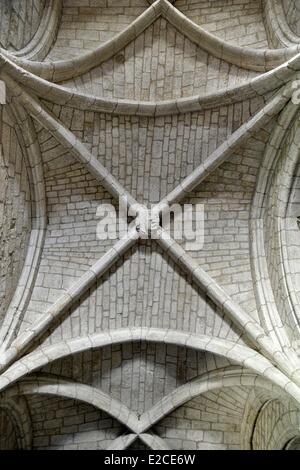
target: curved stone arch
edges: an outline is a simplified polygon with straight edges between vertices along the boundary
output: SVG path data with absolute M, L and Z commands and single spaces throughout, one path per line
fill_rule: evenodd
M 137 435 L 133 433 L 129 433 L 131 434 L 128 434 L 120 436 L 114 440 L 113 441 L 108 447 L 106 450 L 123 450 L 130 446 L 137 438 Z
M 107 98 L 101 98 L 80 92 L 76 89 L 70 89 L 63 85 L 49 82 L 43 78 L 23 69 L 0 52 L 0 64 L 4 82 L 6 74 L 28 88 L 38 97 L 50 101 L 55 104 L 64 105 L 78 109 L 84 110 L 88 109 L 97 112 L 102 112 L 120 115 L 127 115 L 156 116 L 183 113 L 214 108 L 216 106 L 231 104 L 241 101 L 241 98 L 248 99 L 262 96 L 271 91 L 277 90 L 285 85 L 289 85 L 285 94 L 292 95 L 291 79 L 297 78 L 297 74 L 300 70 L 300 54 L 277 68 L 252 79 L 247 83 L 227 89 L 219 90 L 204 96 L 193 96 L 164 101 L 152 102 Z
M 136 433 L 138 428 L 138 422 L 137 415 L 133 412 L 125 405 L 102 391 L 87 385 L 58 378 L 44 375 L 39 375 L 25 380 L 17 384 L 6 391 L 4 396 L 9 398 L 21 395 L 30 395 L 34 394 L 47 395 L 53 395 L 76 400 L 92 406 L 99 410 L 104 411 L 125 426 L 132 432 Z
M 227 367 L 206 374 L 178 388 L 166 396 L 139 417 L 126 406 L 118 400 L 114 399 L 109 395 L 93 387 L 79 383 L 47 375 L 37 375 L 26 379 L 7 389 L 3 394 L 6 400 L 21 395 L 42 394 L 59 396 L 81 401 L 109 414 L 136 435 L 144 435 L 148 445 L 151 440 L 147 432 L 158 422 L 178 408 L 193 399 L 209 391 L 213 391 L 224 387 L 229 388 L 237 386 L 254 387 L 266 395 L 281 398 L 287 398 L 287 394 L 267 380 L 249 371 L 236 367 Z M 113 448 L 126 448 L 133 440 L 127 435 L 125 440 L 117 438 Z M 158 449 L 160 445 L 165 448 L 166 444 L 163 440 L 157 441 L 154 436 L 153 446 Z
M 253 368 L 253 370 L 259 368 L 259 373 L 264 374 L 272 380 L 277 383 L 282 387 L 281 390 L 286 389 L 287 391 L 291 391 L 296 398 L 299 403 L 299 391 L 296 386 L 292 382 L 296 375 L 292 367 L 292 373 L 288 376 L 291 378 L 291 382 L 289 382 L 287 377 L 279 372 L 270 362 L 264 360 L 262 365 L 261 360 L 262 356 L 249 348 L 241 346 L 226 342 L 226 348 L 224 344 L 220 342 L 216 344 L 215 340 L 210 340 L 206 346 L 207 348 L 212 347 L 216 354 L 221 354 L 225 357 L 230 357 L 232 361 L 240 362 L 245 365 Z M 36 351 L 29 354 L 11 367 L 6 373 L 7 375 L 4 374 L 4 378 L 2 383 L 5 385 L 6 380 L 5 379 L 14 381 L 15 379 L 14 373 L 19 371 L 20 373 L 25 375 L 31 371 L 31 370 L 35 370 L 36 364 L 29 361 L 36 361 L 37 365 L 39 362 L 39 354 L 47 356 L 45 360 L 51 361 L 53 360 L 51 355 L 54 354 L 51 348 L 52 347 L 65 349 L 63 348 L 70 349 L 70 343 L 72 348 L 76 348 L 78 345 L 78 343 L 74 343 L 72 339 L 70 342 L 62 343 L 54 344 L 50 347 L 46 348 L 42 347 L 42 349 Z M 252 92 L 262 95 L 267 100 L 269 97 L 266 92 L 273 88 L 273 89 L 282 85 L 287 78 L 295 78 L 298 70 L 297 65 L 299 61 L 299 56 L 288 63 L 290 64 L 278 68 L 275 74 L 272 73 L 268 74 L 267 81 L 265 76 L 264 79 L 266 81 L 258 81 L 252 82 L 253 85 Z M 37 79 L 36 83 L 32 81 L 31 84 L 37 83 L 40 85 L 42 82 L 44 87 L 45 97 L 48 91 L 50 100 L 51 98 L 52 92 L 55 87 L 55 93 L 53 91 L 53 95 L 55 94 L 55 99 L 65 100 L 65 104 L 69 104 L 68 99 L 70 98 L 70 103 L 74 98 L 73 104 L 76 108 L 76 102 L 77 96 L 71 98 L 68 96 L 66 99 L 65 91 L 62 89 L 58 92 L 56 87 L 49 84 L 43 82 L 43 80 Z M 188 109 L 189 104 L 192 104 L 192 106 L 206 106 L 207 102 L 203 99 L 200 104 L 200 100 L 198 97 L 198 103 L 196 103 L 194 96 L 192 100 L 185 100 L 184 102 L 178 101 L 172 104 L 172 112 L 177 110 L 179 112 L 183 112 Z M 132 113 L 134 109 L 139 113 L 145 112 L 146 113 L 150 111 L 156 113 L 157 111 L 155 103 L 148 106 L 148 104 L 134 103 L 130 103 Z M 253 380 L 256 387 L 260 380 L 265 380 L 260 377 L 254 373 L 251 376 L 251 373 L 245 370 L 242 375 L 243 380 L 245 385 L 249 384 L 249 386 L 253 387 Z M 281 335 L 280 332 L 281 325 L 278 327 L 275 320 L 273 324 L 278 331 L 278 335 L 280 338 L 279 345 L 284 345 L 284 352 L 288 351 L 290 355 L 289 346 L 290 348 L 289 338 L 284 338 L 284 335 Z M 274 354 L 266 357 L 271 357 L 271 363 L 272 361 L 276 364 L 279 364 L 278 355 L 280 354 L 279 349 L 276 342 L 276 346 L 272 350 Z M 192 342 L 193 346 L 195 343 L 199 348 L 199 340 L 200 338 L 201 348 L 203 343 L 201 343 L 204 337 L 198 338 L 193 337 L 193 341 L 189 342 L 189 339 L 184 343 L 186 347 L 195 347 L 190 345 Z M 228 370 L 228 377 L 224 370 L 222 374 L 222 387 L 225 380 L 230 385 L 232 379 L 232 375 Z M 216 101 L 220 95 L 222 98 L 227 99 L 224 94 L 215 94 L 214 96 L 209 98 L 208 102 L 209 102 L 208 106 L 213 106 L 214 102 L 213 99 Z M 122 106 L 118 107 L 118 103 L 111 104 L 113 112 L 118 112 L 122 109 L 125 114 L 126 112 L 126 106 Z M 212 375 L 209 379 L 209 383 L 219 386 L 220 380 Z M 25 337 L 27 334 L 28 343 L 30 343 L 32 339 L 32 335 L 35 325 L 30 330 L 25 333 Z M 170 108 L 168 108 L 169 103 L 165 104 L 159 103 L 163 105 L 161 108 L 162 112 L 170 112 Z M 238 92 L 241 93 L 241 91 L 245 90 L 250 93 L 251 88 L 248 83 L 247 87 L 239 87 Z M 160 341 L 165 341 L 165 337 L 169 341 L 168 333 L 164 331 L 161 336 Z M 16 345 L 16 350 L 19 354 L 19 358 L 25 352 L 18 350 L 18 343 L 16 340 L 16 344 L 13 344 L 13 350 Z M 174 401 L 173 406 L 182 398 L 175 396 L 169 400 Z M 28 73 L 24 72 L 20 69 L 20 82 L 21 80 L 22 72 L 25 77 L 25 82 L 26 84 L 26 79 L 29 75 Z M 94 337 L 88 337 L 88 340 L 91 344 L 91 348 L 95 347 L 94 346 Z M 242 324 L 242 330 L 244 333 L 244 326 L 246 330 L 249 326 L 249 321 Z M 223 310 L 223 303 L 224 297 L 220 296 L 219 301 Z M 85 96 L 85 101 L 82 101 L 81 104 L 83 106 L 88 104 L 88 100 Z M 257 333 L 257 337 L 261 339 L 262 332 L 258 329 Z M 260 115 L 255 115 L 253 120 L 260 119 Z M 195 393 L 199 392 L 198 384 L 195 388 Z M 265 351 L 263 349 L 259 349 L 263 355 Z M 229 302 L 230 307 L 232 310 L 234 306 Z M 175 344 L 175 339 L 172 339 L 171 344 Z M 265 384 L 272 384 L 267 379 Z M 107 103 L 102 102 L 103 109 Z M 184 339 L 181 335 L 180 341 L 184 342 Z M 91 104 L 92 102 L 94 106 L 96 102 L 91 99 Z M 11 70 L 15 70 L 18 68 L 13 66 Z M 282 88 L 279 93 L 285 93 Z M 19 108 L 20 113 L 22 114 L 22 110 Z M 69 355 L 66 353 L 62 353 L 66 356 Z M 244 128 L 240 130 L 244 133 Z M 112 341 L 117 341 L 115 337 Z M 250 353 L 248 358 L 247 351 Z M 29 356 L 31 360 L 27 361 Z M 190 390 L 192 389 L 192 385 L 190 385 Z M 230 146 L 232 141 L 230 139 Z M 221 154 L 220 157 L 225 155 Z M 5 62 L 9 64 L 9 61 Z M 34 92 L 34 86 L 32 87 Z M 232 91 L 230 91 L 228 97 Z M 136 342 L 136 339 L 132 340 Z M 33 343 L 29 346 L 33 346 Z M 211 168 L 209 167 L 208 172 Z M 236 94 L 237 89 L 235 89 Z M 284 102 L 283 106 L 286 104 Z M 59 305 L 60 298 L 58 302 Z M 134 336 L 135 338 L 139 336 Z M 111 344 L 116 344 L 112 342 Z M 234 95 L 237 96 L 238 100 L 238 95 Z M 229 149 L 232 151 L 232 148 Z M 293 68 L 295 65 L 295 69 Z M 49 316 L 51 317 L 51 313 Z M 176 341 L 178 341 L 177 337 Z M 251 326 L 251 319 L 250 324 Z M 144 340 L 147 341 L 148 339 Z M 267 397 L 267 391 L 266 394 Z
M 290 47 L 300 43 L 300 37 L 295 34 L 290 27 L 287 21 L 286 15 L 283 7 L 282 0 L 265 0 L 264 9 L 266 31 L 267 31 L 269 41 L 275 48 L 280 47 Z
M 289 90 L 284 90 L 283 96 L 276 96 L 275 101 L 267 105 L 266 109 L 262 111 L 249 123 L 237 132 L 232 139 L 233 142 L 230 141 L 230 146 L 228 140 L 228 148 L 225 149 L 229 152 L 232 152 L 232 147 L 231 143 L 237 143 L 237 139 L 240 144 L 240 138 L 246 138 L 249 133 L 251 127 L 251 132 L 256 125 L 258 127 L 262 120 L 266 119 L 266 120 L 270 119 L 270 113 L 277 114 L 284 104 L 288 98 L 286 94 Z M 30 339 L 34 336 L 34 332 L 28 332 L 25 336 Z M 250 323 L 251 323 L 250 319 L 246 319 L 245 321 L 247 332 Z M 286 370 L 286 361 L 284 357 L 284 370 Z M 37 103 L 35 110 L 41 110 Z M 45 327 L 46 324 L 46 320 L 41 321 Z M 26 104 L 29 100 L 30 103 L 30 97 L 27 97 Z M 219 153 L 223 152 L 223 146 L 222 149 L 219 149 Z M 192 178 L 188 178 L 189 183 L 191 183 Z M 222 154 L 222 159 L 227 154 L 224 152 L 225 155 Z M 207 174 L 207 165 L 204 170 Z M 54 127 L 58 123 L 53 123 Z M 213 162 L 213 168 L 215 162 Z M 196 177 L 198 174 L 196 171 Z M 243 329 L 245 325 L 243 323 Z M 257 338 L 257 335 L 254 337 Z M 261 334 L 263 333 L 261 330 Z M 12 353 L 12 351 L 9 352 Z M 276 355 L 279 356 L 279 354 Z
M 142 433 L 138 436 L 145 445 L 154 450 L 165 451 L 169 451 L 173 449 L 166 443 L 165 439 L 164 439 L 156 435 L 146 433 Z
M 287 86 L 252 119 L 232 135 L 225 144 L 219 147 L 209 160 L 209 164 L 201 165 L 183 182 L 181 187 L 170 193 L 167 197 L 178 197 L 180 191 L 192 190 L 202 178 L 224 161 L 226 157 L 255 131 L 270 120 L 272 116 L 276 116 L 289 98 L 289 86 Z M 101 180 L 105 180 L 107 188 L 115 194 L 124 196 L 124 190 L 118 183 L 97 161 L 75 137 L 72 133 L 66 131 L 61 124 L 50 116 L 31 96 L 26 93 L 13 80 L 6 76 L 9 85 L 20 93 L 22 103 L 29 108 L 29 112 L 42 124 L 48 128 L 53 135 L 69 149 L 76 143 L 74 152 L 76 157 L 88 164 L 91 169 Z M 83 284 L 81 281 L 72 288 L 70 292 L 58 299 L 42 320 L 30 330 L 26 331 L 16 342 L 4 358 L 3 365 L 15 359 L 14 349 L 24 353 L 29 340 L 35 338 L 48 328 L 50 322 L 61 315 L 63 308 L 77 297 L 95 276 L 99 274 L 98 270 L 99 266 L 103 267 L 101 259 L 96 264 L 96 271 L 92 267 L 92 273 L 87 273 L 83 277 Z M 201 268 L 196 275 L 199 283 L 211 294 L 213 298 L 238 324 L 263 351 L 267 347 L 267 355 L 270 356 L 270 344 L 263 331 L 258 325 L 252 325 L 253 321 L 249 318 L 239 309 L 217 288 L 206 289 L 212 280 L 202 273 Z M 288 366 L 284 357 L 271 346 L 271 357 L 277 352 L 277 357 L 283 369 L 294 376 L 296 372 Z M 121 242 L 123 249 L 125 245 Z M 191 269 L 190 262 L 188 268 Z M 133 235 L 136 236 L 136 230 Z M 121 250 L 116 248 L 117 252 Z
M 31 193 L 32 221 L 32 225 L 27 252 L 22 270 L 15 293 L 7 310 L 3 324 L 0 331 L 0 339 L 2 340 L 1 349 L 3 352 L 13 339 L 17 327 L 28 303 L 34 283 L 37 272 L 37 268 L 43 248 L 47 221 L 46 198 L 42 159 L 40 150 L 34 126 L 31 118 L 22 106 L 10 104 L 8 109 L 9 113 L 16 123 L 16 130 L 18 138 L 22 145 L 23 153 L 29 173 Z
M 143 433 L 139 435 L 135 434 L 129 434 L 120 436 L 114 440 L 112 442 L 106 450 L 124 450 L 129 448 L 138 438 L 145 444 L 150 448 L 154 450 L 171 450 L 165 440 L 158 436 L 153 434 Z
M 121 343 L 139 341 L 160 342 L 182 346 L 194 349 L 207 351 L 224 357 L 254 371 L 259 375 L 263 376 L 289 393 L 291 397 L 300 403 L 300 389 L 288 377 L 281 372 L 268 360 L 251 348 L 244 346 L 225 340 L 173 330 L 165 330 L 153 328 L 145 328 L 131 328 L 109 331 L 92 335 L 86 337 L 73 339 L 41 348 L 29 354 L 16 362 L 5 371 L 0 378 L 0 390 L 3 390 L 18 380 L 57 359 L 65 357 L 76 353 L 109 345 Z
M 288 213 L 291 201 L 292 190 L 287 197 L 285 203 L 284 214 L 282 218 L 282 228 L 279 242 L 282 246 L 281 257 L 285 279 L 285 284 L 291 300 L 293 311 L 294 309 L 298 327 L 298 333 L 296 341 L 299 339 L 300 331 L 300 311 L 299 292 L 297 292 L 293 277 L 295 274 L 290 262 L 291 261 L 289 253 L 290 234 L 293 229 L 294 233 L 298 234 L 297 220 L 296 217 L 291 217 Z M 296 178 L 295 177 L 297 171 L 297 166 L 299 169 L 300 157 L 300 152 L 294 152 L 294 164 L 293 169 L 289 176 L 289 182 L 291 191 Z M 300 346 L 295 343 L 295 347 L 297 348 Z M 299 125 L 300 127 L 300 120 Z
M 293 126 L 287 134 L 274 169 L 274 174 L 268 197 L 266 217 L 265 236 L 269 242 L 267 258 L 271 275 L 271 281 L 274 292 L 278 292 L 277 298 L 278 308 L 284 315 L 285 328 L 289 331 L 290 337 L 292 341 L 299 340 L 300 330 L 300 305 L 291 276 L 291 270 L 289 264 L 287 252 L 286 221 L 290 193 L 296 168 L 299 162 L 300 156 L 298 145 L 300 138 L 300 123 L 298 114 Z
M 299 2 L 296 0 L 280 0 L 281 2 L 285 17 L 287 23 L 290 29 L 295 35 L 300 36 L 300 15 Z
M 49 82 L 38 76 L 20 67 L 0 52 L 0 62 L 3 72 L 10 74 L 22 84 L 29 88 L 33 93 L 39 97 L 60 105 L 67 105 L 78 109 L 122 115 L 161 116 L 201 110 L 211 109 L 217 104 L 231 104 L 240 101 L 242 96 L 243 99 L 261 96 L 270 91 L 275 90 L 291 80 L 300 69 L 300 55 L 298 55 L 284 64 L 273 70 L 252 79 L 247 83 L 228 89 L 221 90 L 204 96 L 194 96 L 173 100 L 154 102 L 142 102 L 130 100 L 121 100 L 95 97 L 91 95 L 68 89 L 64 86 Z
M 1 346 L 0 351 L 4 351 L 6 347 L 6 334 L 14 335 L 14 325 L 17 323 L 22 310 L 26 307 L 35 277 L 36 268 L 40 255 L 43 246 L 44 234 L 46 226 L 46 215 L 45 192 L 42 163 L 39 147 L 32 120 L 23 108 L 12 105 L 10 97 L 7 93 L 7 103 L 4 107 L 7 114 L 13 123 L 16 139 L 21 150 L 21 159 L 25 166 L 26 170 L 26 175 L 29 185 L 30 198 L 29 203 L 31 213 L 30 218 L 30 226 L 28 232 L 28 243 L 24 255 L 24 263 L 17 281 L 15 290 L 6 311 L 0 331 Z
M 261 387 L 252 389 L 249 395 L 245 406 L 241 429 L 241 448 L 248 450 L 278 450 L 283 449 L 290 440 L 300 434 L 300 416 L 298 408 L 288 399 L 281 394 L 275 394 Z M 275 422 L 272 428 L 262 432 L 264 436 L 268 430 L 269 435 L 267 438 L 268 442 L 264 445 L 260 443 L 261 448 L 257 446 L 259 442 L 259 437 L 256 432 L 260 432 L 259 427 L 263 426 L 261 419 L 268 409 L 276 404 L 280 405 L 282 409 L 275 417 Z M 273 418 L 276 411 L 276 405 L 274 410 L 270 412 Z
M 0 256 L 1 260 L 0 299 L 0 308 L 1 326 L 3 323 L 7 310 L 12 299 L 20 277 L 23 267 L 30 240 L 30 235 L 32 228 L 32 214 L 30 173 L 25 153 L 17 135 L 14 116 L 10 112 L 9 106 L 2 106 L 0 111 L 2 122 L 0 133 L 0 175 L 1 199 L 0 203 L 1 223 L 0 235 L 1 245 Z
M 57 82 L 73 78 L 81 74 L 89 71 L 96 66 L 109 59 L 123 48 L 127 44 L 134 39 L 159 17 L 162 16 L 194 42 L 200 45 L 207 52 L 234 65 L 259 72 L 265 72 L 269 71 L 295 56 L 300 50 L 299 45 L 288 48 L 275 50 L 269 49 L 264 50 L 247 48 L 231 45 L 208 32 L 189 19 L 166 0 L 157 0 L 128 27 L 112 39 L 108 41 L 94 50 L 78 57 L 78 58 L 46 63 L 40 62 L 33 62 L 15 57 L 11 54 L 5 53 L 6 56 L 10 58 L 23 68 L 32 72 L 48 80 Z
M 41 21 L 46 3 L 49 0 L 3 0 L 1 3 L 0 25 L 1 29 L 1 37 L 0 39 L 1 47 L 8 48 L 14 52 L 18 50 L 22 50 L 26 45 L 30 43 L 37 32 Z
M 183 385 L 175 390 L 158 402 L 149 410 L 142 415 L 140 429 L 144 430 L 148 430 L 159 421 L 181 406 L 193 399 L 205 393 L 223 388 L 229 388 L 237 386 L 252 387 L 259 390 L 261 389 L 265 395 L 281 398 L 285 398 L 289 395 L 267 380 L 248 370 L 237 367 L 226 367 L 203 375 L 196 379 Z
M 252 443 L 251 449 L 256 450 L 264 449 L 268 450 L 283 450 L 287 443 L 296 437 L 300 437 L 300 413 L 299 409 L 291 409 L 291 405 L 274 398 L 265 402 L 258 412 L 254 427 L 253 426 Z M 264 425 L 269 413 L 271 415 L 275 422 L 268 423 L 266 431 Z M 260 442 L 260 436 L 261 432 L 266 440 L 266 443 Z
M 49 394 L 79 400 L 95 407 L 100 410 L 104 411 L 126 426 L 132 431 L 139 434 L 149 430 L 152 426 L 179 407 L 200 395 L 224 387 L 228 388 L 236 386 L 255 387 L 263 390 L 268 394 L 280 398 L 286 398 L 288 395 L 279 388 L 267 380 L 260 377 L 256 374 L 238 367 L 226 367 L 212 372 L 206 373 L 194 380 L 183 385 L 164 397 L 152 407 L 138 418 L 136 414 L 118 400 L 114 399 L 106 393 L 93 387 L 84 384 L 42 374 L 27 378 L 8 389 L 4 393 L 4 397 L 13 397 L 19 394 L 23 395 L 32 394 Z
M 266 402 L 270 400 L 270 394 L 267 392 L 260 393 L 256 390 L 251 390 L 246 402 L 242 419 L 241 428 L 241 448 L 248 450 L 252 450 L 252 444 L 253 432 L 256 422 L 258 416 L 260 411 Z
M 13 55 L 28 60 L 44 60 L 51 49 L 56 38 L 62 11 L 62 0 L 46 0 L 45 8 L 37 31 L 29 43 L 22 49 L 14 52 Z
M 265 235 L 265 218 L 267 213 L 268 201 L 268 196 L 271 189 L 275 165 L 279 158 L 280 148 L 287 134 L 289 127 L 294 121 L 298 112 L 298 107 L 290 102 L 280 116 L 277 124 L 266 147 L 264 158 L 259 174 L 255 192 L 253 198 L 251 210 L 251 246 L 252 260 L 251 265 L 254 279 L 255 279 L 254 287 L 260 319 L 265 329 L 276 344 L 281 344 L 293 362 L 296 364 L 298 359 L 291 347 L 291 339 L 285 329 L 277 307 L 270 280 L 264 241 Z
M 289 441 L 295 437 L 300 437 L 299 424 L 297 427 L 295 423 L 296 420 L 300 421 L 300 411 L 291 411 L 293 412 L 288 412 L 281 416 L 276 424 L 276 428 L 280 426 L 282 432 L 277 436 L 274 435 L 275 433 L 270 437 L 268 444 L 268 448 L 271 450 L 275 449 L 276 450 L 282 450 L 286 445 Z
M 300 437 L 298 436 L 296 436 L 286 443 L 284 447 L 284 450 L 299 450 L 300 446 Z
M 32 445 L 32 430 L 30 416 L 26 400 L 24 397 L 19 397 L 15 398 L 8 398 L 1 400 L 0 405 L 0 413 L 2 409 L 6 415 L 10 418 L 14 425 L 18 444 L 18 449 L 26 450 L 30 450 Z
M 157 436 L 139 432 L 140 427 L 140 421 L 138 415 L 121 402 L 100 390 L 90 386 L 54 377 L 43 375 L 39 375 L 25 380 L 8 389 L 4 394 L 5 402 L 12 401 L 15 397 L 27 395 L 53 395 L 76 400 L 92 406 L 101 411 L 103 411 L 111 416 L 127 428 L 130 433 L 125 435 L 120 436 L 113 441 L 112 448 L 116 450 L 126 449 L 140 434 L 141 439 L 154 450 L 164 450 L 169 449 L 165 441 Z M 0 403 L 0 410 L 2 405 Z

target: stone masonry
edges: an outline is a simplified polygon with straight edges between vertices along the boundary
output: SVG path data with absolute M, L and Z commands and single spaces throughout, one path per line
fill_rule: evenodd
M 0 79 L 6 88 L 6 100 L 0 111 L 0 449 L 145 449 L 159 450 L 300 449 L 300 76 L 300 9 L 298 0 L 68 0 L 3 0 L 0 4 Z M 180 210 L 187 205 L 203 207 L 203 245 L 195 250 L 187 240 L 174 237 L 176 217 L 165 227 L 162 221 L 172 203 Z M 99 239 L 99 208 L 108 203 L 127 230 L 105 239 Z M 119 204 L 120 199 L 132 211 L 137 202 L 146 206 L 125 219 Z M 147 219 L 154 205 L 158 218 Z

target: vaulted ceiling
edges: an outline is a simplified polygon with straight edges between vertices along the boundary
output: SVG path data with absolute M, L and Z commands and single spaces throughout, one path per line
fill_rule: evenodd
M 6 85 L 6 103 L 0 106 L 0 220 L 1 224 L 0 279 L 0 448 L 118 449 L 135 448 L 172 449 L 273 449 L 298 447 L 300 417 L 300 361 L 297 353 L 300 337 L 300 194 L 299 149 L 300 12 L 294 0 L 182 0 L 170 1 L 125 0 L 25 0 L 0 4 L 0 78 Z M 153 205 L 161 217 L 175 202 L 181 209 L 187 204 L 201 204 L 204 210 L 204 244 L 196 249 L 186 240 L 176 240 L 169 229 L 156 222 L 148 231 L 147 218 Z M 129 229 L 117 239 L 99 240 L 97 208 L 110 203 L 121 219 L 120 200 L 131 210 L 138 203 L 147 207 L 125 222 Z

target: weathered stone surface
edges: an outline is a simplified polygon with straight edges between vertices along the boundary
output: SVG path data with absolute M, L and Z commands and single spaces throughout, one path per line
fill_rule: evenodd
M 300 123 L 295 93 L 300 67 L 300 14 L 296 0 L 259 1 L 241 0 L 116 0 L 17 0 L 0 4 L 0 77 L 7 87 L 7 100 L 0 113 L 0 449 L 102 449 L 203 450 L 299 448 L 300 398 L 299 324 L 300 316 L 300 180 L 299 159 Z M 204 243 L 195 249 L 187 239 L 177 239 L 171 223 L 163 225 L 169 204 L 176 204 L 174 220 L 186 205 L 203 205 Z M 123 226 L 114 238 L 98 239 L 99 206 L 110 205 L 109 223 L 123 220 Z M 136 212 L 129 217 L 121 213 L 118 200 Z

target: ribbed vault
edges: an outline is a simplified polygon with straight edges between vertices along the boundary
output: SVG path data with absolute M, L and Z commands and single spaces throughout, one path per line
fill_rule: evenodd
M 300 201 L 299 140 L 300 129 L 296 87 L 300 76 L 300 13 L 292 0 L 239 1 L 139 0 L 110 1 L 28 0 L 21 2 L 2 2 L 0 9 L 0 78 L 6 85 L 6 103 L 0 108 L 0 216 L 1 228 L 0 341 L 0 449 L 29 449 L 292 449 L 299 448 L 300 390 L 299 331 L 300 261 Z M 182 209 L 186 203 L 204 205 L 204 244 L 195 250 L 186 240 L 176 240 L 171 229 L 156 222 L 149 238 L 146 215 L 153 204 L 161 218 L 175 202 Z M 99 240 L 97 207 L 110 203 L 127 230 L 115 239 Z M 146 206 L 133 217 L 124 219 L 118 201 L 131 210 L 139 202 Z

